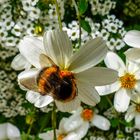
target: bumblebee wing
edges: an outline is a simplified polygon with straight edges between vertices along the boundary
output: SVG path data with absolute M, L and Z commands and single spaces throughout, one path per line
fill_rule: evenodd
M 51 58 L 44 54 L 41 54 L 39 57 L 39 62 L 40 60 L 41 67 L 46 67 L 54 65 L 56 65 Z

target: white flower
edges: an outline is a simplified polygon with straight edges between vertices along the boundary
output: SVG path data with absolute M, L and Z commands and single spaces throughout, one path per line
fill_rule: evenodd
M 64 126 L 66 125 L 65 123 L 70 119 L 68 118 L 64 118 L 60 121 L 59 128 L 56 132 L 57 138 L 59 140 L 63 140 L 61 139 L 66 140 L 81 140 L 81 138 L 83 138 L 86 134 L 89 127 L 90 126 L 86 124 L 80 125 L 82 126 L 77 126 L 73 129 L 71 129 L 71 131 L 65 129 Z M 46 132 L 48 133 L 43 133 L 39 134 L 39 137 L 43 140 L 54 140 L 54 135 L 52 130 L 50 131 Z
M 130 30 L 132 31 L 127 32 L 124 38 L 125 43 L 130 46 L 135 48 L 129 49 L 125 52 L 127 58 L 133 61 L 135 61 L 139 63 L 140 63 L 140 31 L 134 30 Z
M 128 61 L 127 60 L 126 65 L 124 63 L 117 54 L 116 54 L 112 52 L 108 52 L 108 53 L 105 59 L 105 63 L 109 69 L 110 68 L 111 68 L 117 71 L 118 71 L 118 77 L 117 81 L 110 85 L 96 87 L 96 88 L 100 95 L 105 95 L 110 93 L 117 92 L 115 93 L 114 102 L 114 106 L 117 111 L 121 112 L 125 112 L 127 109 L 130 101 L 130 97 L 133 93 L 135 90 L 140 91 L 140 86 L 139 88 L 140 80 L 140 67 L 135 63 L 130 62 L 132 61 Z
M 100 129 L 105 131 L 109 130 L 110 126 L 110 124 L 109 120 L 102 116 L 95 113 L 93 110 L 89 109 L 84 109 L 80 108 L 76 111 L 75 111 L 73 115 L 69 117 L 69 119 L 65 122 L 64 127 L 64 129 L 68 131 L 72 131 L 74 129 L 78 126 L 87 125 L 87 126 L 92 125 L 90 126 L 95 126 Z M 86 132 L 86 134 L 88 130 L 87 128 Z
M 75 109 L 79 106 L 81 101 L 89 105 L 95 106 L 95 104 L 99 102 L 100 98 L 94 87 L 94 86 L 98 86 L 113 83 L 117 75 L 116 71 L 107 68 L 99 67 L 93 67 L 97 64 L 102 61 L 106 54 L 107 50 L 105 43 L 101 38 L 97 38 L 88 42 L 75 53 L 73 55 L 72 49 L 72 45 L 68 38 L 67 34 L 65 32 L 57 30 L 53 30 L 45 33 L 44 36 L 44 46 L 42 41 L 34 37 L 26 37 L 20 42 L 19 47 L 20 52 L 35 68 L 31 69 L 27 71 L 27 70 L 19 74 L 18 78 L 19 82 L 24 88 L 29 89 L 26 95 L 26 99 L 32 103 L 37 107 L 43 107 L 47 105 L 54 100 L 59 110 L 64 111 L 70 111 Z
M 18 128 L 12 124 L 10 123 L 2 123 L 4 124 L 0 124 L 0 139 L 3 140 L 7 139 L 12 140 L 20 140 L 20 132 Z
M 135 128 L 140 129 L 140 94 L 136 93 L 138 94 L 134 94 L 132 97 L 132 101 L 135 103 L 132 103 L 132 104 L 127 111 L 126 116 L 125 114 L 125 119 L 128 123 L 129 122 L 135 118 Z

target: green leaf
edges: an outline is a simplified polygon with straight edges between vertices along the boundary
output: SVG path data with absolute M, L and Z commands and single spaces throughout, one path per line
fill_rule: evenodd
M 89 21 L 81 20 L 81 27 L 86 31 L 89 33 L 91 33 L 91 28 L 88 22 Z
M 79 3 L 78 7 L 79 9 L 80 15 L 83 15 L 86 11 L 88 7 L 88 3 L 87 0 L 80 0 Z
M 113 127 L 117 127 L 119 123 L 119 119 L 115 119 L 117 118 L 113 119 L 110 120 L 112 128 Z

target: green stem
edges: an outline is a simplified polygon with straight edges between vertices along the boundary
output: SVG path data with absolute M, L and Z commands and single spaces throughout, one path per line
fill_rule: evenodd
M 79 27 L 79 48 L 81 45 L 81 33 L 82 35 L 81 26 L 81 19 L 80 12 L 79 11 L 75 0 L 72 0 L 73 3 L 76 11 L 77 19 L 78 17 Z
M 54 136 L 54 140 L 57 140 L 56 131 L 56 108 L 55 101 L 53 105 L 52 118 L 52 124 Z
M 61 17 L 58 4 L 57 0 L 54 0 L 56 8 L 56 12 L 58 17 L 58 21 L 60 30 L 62 30 L 62 26 Z
M 27 139 L 28 139 L 33 125 L 33 122 L 29 127 L 27 133 Z

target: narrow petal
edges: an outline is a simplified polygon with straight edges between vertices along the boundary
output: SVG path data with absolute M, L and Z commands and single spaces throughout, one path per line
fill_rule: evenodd
M 86 82 L 78 81 L 77 80 L 78 95 L 79 99 L 83 102 L 88 105 L 94 106 L 100 101 L 100 97 L 96 90 L 95 89 L 92 85 Z
M 79 128 L 81 125 L 82 127 L 82 125 L 84 122 L 83 118 L 82 118 L 80 113 L 76 113 L 74 114 L 68 118 L 64 125 L 65 132 L 67 132 L 67 133 L 71 131 L 75 131 L 74 130 Z
M 60 68 L 65 68 L 67 64 L 69 58 L 71 57 L 72 53 L 72 44 L 69 39 L 67 34 L 66 33 L 66 32 L 58 30 L 54 30 L 50 31 L 47 31 L 44 35 L 44 44 L 47 55 L 53 60 L 56 65 L 60 66 Z
M 135 128 L 139 129 L 140 131 L 140 114 L 137 114 L 135 117 Z
M 12 62 L 11 65 L 12 68 L 16 70 L 19 70 L 28 69 L 32 66 L 31 65 L 25 58 L 26 57 L 24 57 L 20 54 L 19 54 L 16 56 L 15 57 Z
M 125 52 L 126 58 L 132 61 L 140 63 L 140 54 L 139 56 L 140 52 L 140 49 L 134 48 L 130 49 L 129 49 Z
M 18 46 L 20 52 L 29 62 L 31 64 L 37 68 L 40 68 L 41 67 L 40 64 L 39 58 L 40 54 L 44 54 L 45 52 L 43 45 L 43 42 L 37 38 L 33 37 L 29 37 L 27 36 L 23 38 L 23 41 L 22 39 Z
M 132 121 L 132 120 L 135 116 L 136 115 L 135 112 L 136 107 L 135 109 L 136 106 L 135 105 L 131 105 L 127 111 L 127 113 L 125 115 L 125 120 L 128 122 Z
M 29 69 L 31 70 L 27 70 L 22 72 L 18 75 L 18 80 L 19 84 L 23 86 L 27 89 L 35 91 L 38 91 L 36 80 L 37 76 L 39 71 L 36 69 Z
M 57 108 L 61 111 L 64 112 L 70 112 L 77 109 L 79 106 L 80 108 L 80 101 L 77 97 L 71 101 L 64 103 L 60 101 L 55 100 L 57 101 L 55 101 L 56 103 Z
M 106 65 L 107 65 L 107 67 L 115 70 L 119 72 L 119 76 L 120 75 L 123 73 L 125 73 L 123 72 L 127 69 L 126 68 L 124 63 L 118 55 L 113 52 L 108 52 L 107 55 L 104 60 Z
M 102 130 L 106 130 L 105 131 L 110 129 L 110 124 L 109 120 L 104 117 L 100 115 L 95 114 L 91 123 L 93 125 Z
M 125 112 L 128 108 L 130 101 L 130 97 L 128 95 L 126 90 L 122 88 L 116 92 L 114 99 L 114 105 L 115 109 L 119 112 Z
M 121 88 L 121 83 L 118 81 L 114 82 L 113 84 L 102 86 L 97 86 L 94 88 L 98 91 L 99 95 L 106 95 L 114 92 L 118 90 L 119 90 L 120 86 Z
M 101 67 L 95 67 L 91 68 L 85 71 L 75 74 L 75 78 L 78 79 L 87 81 L 91 82 L 94 86 L 99 86 L 106 85 L 112 83 L 116 81 L 118 77 L 118 75 L 117 71 L 107 68 Z
M 140 31 L 134 30 L 130 30 L 132 31 L 127 32 L 124 38 L 125 43 L 130 46 L 132 46 L 130 47 L 140 48 Z
M 20 137 L 20 132 L 18 128 L 12 124 L 11 123 L 7 123 L 6 125 L 7 129 L 7 134 L 9 139 L 15 138 L 15 139 Z
M 106 42 L 101 39 L 103 38 L 95 38 L 97 39 L 93 39 L 89 41 L 75 53 L 71 59 L 70 58 L 69 65 L 70 63 L 69 70 L 70 70 L 76 73 L 81 72 L 90 68 L 94 66 L 103 60 L 107 52 L 107 47 L 105 43 Z

